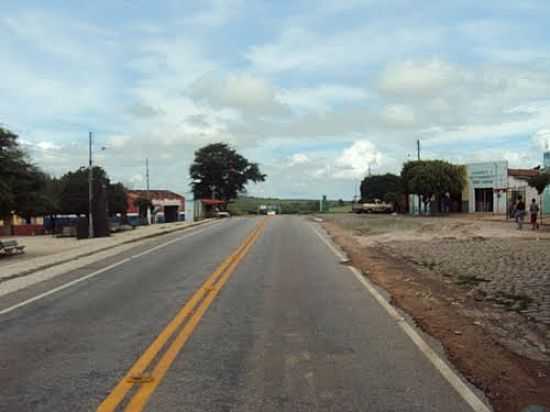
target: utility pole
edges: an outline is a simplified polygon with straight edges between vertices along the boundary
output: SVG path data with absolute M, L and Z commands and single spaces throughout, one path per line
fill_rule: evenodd
M 150 184 L 149 165 L 148 158 L 146 158 L 146 197 L 148 201 L 148 203 L 151 202 L 150 195 Z M 148 224 L 151 224 L 151 209 L 149 203 L 147 206 L 147 213 L 146 215 Z
M 89 230 L 88 237 L 90 239 L 94 237 L 93 220 L 93 174 L 92 151 L 92 133 L 90 130 L 89 135 L 89 160 L 88 183 L 89 188 L 88 193 L 88 200 L 89 205 L 88 221 L 89 225 L 88 232 Z
M 420 161 L 420 139 L 417 139 L 417 160 Z M 419 216 L 421 213 L 421 203 L 420 194 L 417 194 L 418 198 L 418 210 Z

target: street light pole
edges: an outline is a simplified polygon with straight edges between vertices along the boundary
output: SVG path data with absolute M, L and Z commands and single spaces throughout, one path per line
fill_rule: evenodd
M 148 201 L 148 203 L 151 201 L 150 196 L 150 184 L 149 165 L 148 158 L 146 158 L 146 197 Z M 146 216 L 147 220 L 147 224 L 151 224 L 151 209 L 149 204 L 147 204 L 147 211 Z
M 88 212 L 88 221 L 89 225 L 88 230 L 88 238 L 94 238 L 93 221 L 93 174 L 92 151 L 92 132 L 89 132 L 89 160 L 88 183 L 88 207 L 89 205 Z

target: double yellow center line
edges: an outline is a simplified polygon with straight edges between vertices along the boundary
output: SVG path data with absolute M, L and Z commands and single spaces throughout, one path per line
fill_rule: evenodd
M 137 387 L 131 396 L 124 411 L 142 411 L 150 397 L 161 382 L 166 373 L 180 351 L 190 337 L 207 310 L 238 265 L 259 237 L 267 221 L 263 219 L 240 245 L 238 249 L 222 262 L 193 295 L 133 365 L 108 396 L 98 407 L 97 412 L 111 412 L 117 410 L 130 391 Z M 153 367 L 152 362 L 157 358 L 159 358 L 157 363 Z M 171 343 L 166 345 L 170 339 Z

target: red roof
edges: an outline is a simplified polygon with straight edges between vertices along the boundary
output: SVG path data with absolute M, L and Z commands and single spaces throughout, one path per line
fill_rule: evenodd
M 219 205 L 224 204 L 226 203 L 222 200 L 214 199 L 200 199 L 200 202 L 205 205 Z
M 535 176 L 537 176 L 540 174 L 539 170 L 529 169 L 508 169 L 508 176 L 516 177 L 521 178 L 527 178 Z
M 148 191 L 151 199 L 174 199 L 185 200 L 184 196 L 169 190 L 152 190 L 154 189 Z M 134 197 L 146 196 L 148 190 L 128 190 L 129 196 Z

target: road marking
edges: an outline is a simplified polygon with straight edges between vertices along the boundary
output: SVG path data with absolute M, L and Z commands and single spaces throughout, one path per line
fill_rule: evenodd
M 162 380 L 164 376 L 210 306 L 231 275 L 259 237 L 267 222 L 264 218 L 232 254 L 223 261 L 184 305 L 176 315 L 162 331 L 118 383 L 108 397 L 99 406 L 96 412 L 111 412 L 116 410 L 139 378 L 143 376 L 153 361 L 159 354 L 169 340 L 181 329 L 170 345 L 161 356 L 153 370 L 141 384 L 130 400 L 125 410 L 130 411 L 142 411 L 150 397 Z
M 144 256 L 169 245 L 196 235 L 202 233 L 212 226 L 212 224 L 207 224 L 202 230 L 198 230 L 163 243 L 145 251 L 121 260 L 117 262 L 84 276 L 71 281 L 16 304 L 2 310 L 0 310 L 0 315 L 3 315 L 42 299 L 82 282 L 88 279 L 92 278 L 112 269 L 122 265 L 134 259 Z
M 397 324 L 412 341 L 415 345 L 426 357 L 435 368 L 447 381 L 470 407 L 476 412 L 491 412 L 491 410 L 464 382 L 450 367 L 427 343 L 420 335 L 378 291 L 370 281 L 355 267 L 348 265 L 348 267 L 358 280 L 393 319 L 397 321 Z M 347 260 L 346 256 L 332 244 L 333 243 L 311 225 L 312 230 L 330 249 L 340 260 Z

